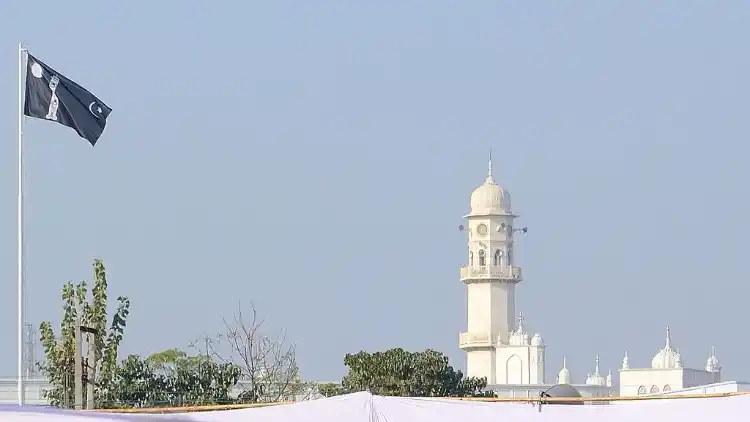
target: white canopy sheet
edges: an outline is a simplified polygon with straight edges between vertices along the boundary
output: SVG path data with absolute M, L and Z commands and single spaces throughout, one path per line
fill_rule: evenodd
M 21 422 L 45 422 L 49 421 L 54 422 L 148 422 L 152 421 L 169 422 L 188 422 L 182 415 L 163 415 L 129 414 L 100 413 L 89 411 L 62 410 L 49 407 L 33 406 L 24 407 L 12 406 L 0 407 L 0 422 L 20 421 Z
M 368 422 L 372 420 L 371 416 L 373 408 L 374 398 L 371 394 L 364 392 L 323 399 L 284 405 L 221 411 L 182 414 L 180 418 L 186 418 L 192 421 L 219 422 L 282 422 L 309 421 L 344 422 Z
M 529 404 L 497 403 L 435 399 L 404 398 L 373 396 L 367 393 L 356 393 L 349 395 L 295 404 L 262 408 L 186 414 L 182 416 L 194 421 L 231 422 L 344 422 L 416 422 L 420 421 L 443 422 L 494 420 L 569 422 L 643 422 L 671 420 L 680 421 L 709 421 L 716 422 L 747 421 L 750 416 L 750 396 L 740 396 L 720 398 L 659 400 L 597 405 L 573 406 L 546 404 L 540 409 Z
M 0 408 L 0 422 L 13 421 L 105 422 L 109 421 L 130 422 L 160 421 L 251 422 L 460 422 L 490 420 L 556 422 L 662 422 L 666 420 L 723 422 L 746 421 L 750 416 L 750 395 L 721 398 L 660 400 L 629 402 L 616 402 L 610 405 L 571 406 L 547 404 L 540 409 L 529 404 L 495 403 L 441 399 L 404 398 L 373 396 L 368 393 L 357 393 L 344 396 L 286 405 L 234 410 L 160 415 L 133 415 L 12 407 Z

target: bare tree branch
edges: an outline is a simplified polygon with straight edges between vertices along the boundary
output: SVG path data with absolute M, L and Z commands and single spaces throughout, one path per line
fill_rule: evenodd
M 250 313 L 245 315 L 240 304 L 231 321 L 224 319 L 224 332 L 221 338 L 228 350 L 222 354 L 214 347 L 214 343 L 206 343 L 206 349 L 210 349 L 211 355 L 222 362 L 235 364 L 241 368 L 243 375 L 239 385 L 245 388 L 241 398 L 251 402 L 275 402 L 292 400 L 297 396 L 305 393 L 311 388 L 300 381 L 299 370 L 296 360 L 296 348 L 294 343 L 288 343 L 284 329 L 278 337 L 269 337 L 263 330 L 264 319 L 260 318 L 254 305 L 250 302 Z

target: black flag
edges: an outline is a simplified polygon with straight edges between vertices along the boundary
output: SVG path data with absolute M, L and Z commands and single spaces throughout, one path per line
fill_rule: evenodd
M 83 138 L 95 145 L 105 128 L 107 118 L 112 110 L 89 91 L 64 76 L 29 54 L 27 62 L 27 69 L 24 114 L 30 117 L 53 121 L 73 129 Z

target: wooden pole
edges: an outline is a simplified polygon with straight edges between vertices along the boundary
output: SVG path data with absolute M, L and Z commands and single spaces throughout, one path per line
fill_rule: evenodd
M 95 382 L 96 362 L 96 358 L 95 354 L 96 350 L 95 343 L 95 339 L 96 333 L 87 332 L 88 354 L 88 375 L 86 403 L 86 409 L 90 410 L 94 409 L 94 392 Z
M 74 407 L 77 411 L 83 409 L 83 401 L 82 392 L 83 388 L 82 384 L 83 380 L 82 365 L 82 340 L 81 321 L 80 317 L 77 317 L 75 323 L 75 347 L 74 366 L 75 364 L 74 373 Z

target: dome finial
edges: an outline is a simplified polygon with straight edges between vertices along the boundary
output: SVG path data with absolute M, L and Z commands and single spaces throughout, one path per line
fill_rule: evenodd
M 489 155 L 488 168 L 488 172 L 487 177 L 485 183 L 490 184 L 494 184 L 494 181 L 492 175 L 492 151 L 490 148 Z
M 666 326 L 666 336 L 665 349 L 671 349 L 671 340 L 670 327 L 668 326 Z
M 523 325 L 524 317 L 523 312 L 520 312 L 518 318 L 518 331 L 519 333 L 523 333 Z
M 566 359 L 567 358 L 563 357 L 563 366 L 561 370 L 559 371 L 557 381 L 558 384 L 569 384 L 571 383 L 571 379 L 570 372 L 567 368 Z
M 488 176 L 491 177 L 492 177 L 492 149 L 490 149 L 489 152 L 488 172 Z
M 595 364 L 595 375 L 598 376 L 600 375 L 600 359 L 598 354 L 596 355 Z

